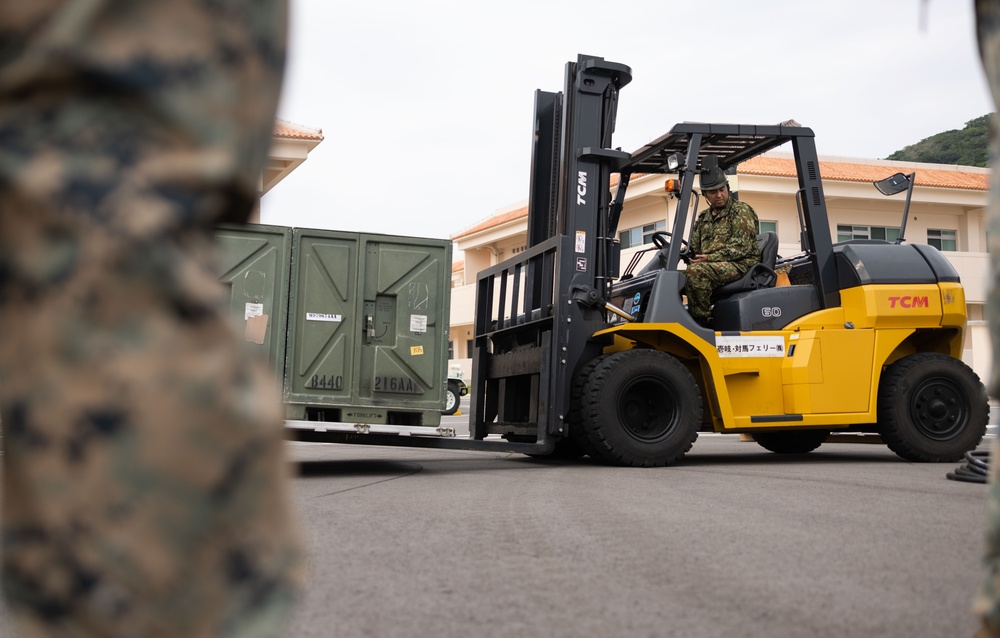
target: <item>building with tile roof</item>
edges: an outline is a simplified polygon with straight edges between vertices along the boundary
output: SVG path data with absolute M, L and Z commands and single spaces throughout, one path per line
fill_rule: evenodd
M 990 340 L 983 311 L 989 281 L 985 215 L 990 170 L 972 167 L 846 158 L 821 157 L 820 166 L 833 241 L 864 238 L 895 239 L 900 229 L 906 194 L 890 198 L 882 195 L 871 184 L 897 172 L 916 174 L 905 236 L 907 243 L 930 243 L 941 250 L 958 271 L 966 292 L 969 322 L 963 359 L 986 381 L 990 373 Z M 476 273 L 526 249 L 527 207 L 523 202 L 457 232 L 451 237 L 464 256 L 464 276 L 454 275 L 451 308 L 451 341 L 455 359 L 469 375 Z M 791 154 L 774 152 L 745 161 L 730 180 L 732 190 L 757 212 L 763 230 L 776 231 L 779 237 L 779 254 L 787 258 L 800 252 L 798 214 L 794 197 L 798 187 Z M 630 183 L 617 234 L 622 246 L 621 262 L 624 267 L 635 253 L 651 246 L 651 233 L 672 228 L 676 200 L 664 190 L 664 175 L 634 175 Z M 614 190 L 617 184 L 616 175 L 610 186 Z
M 273 140 L 268 159 L 262 179 L 261 194 L 265 194 L 278 183 L 305 161 L 309 153 L 324 139 L 322 130 L 310 128 L 295 124 L 280 119 L 275 121 Z
M 274 124 L 272 143 L 260 184 L 260 195 L 264 195 L 280 182 L 306 160 L 309 154 L 324 138 L 322 130 L 307 127 L 279 119 Z M 249 221 L 253 223 L 259 223 L 260 219 L 259 209 L 255 209 Z

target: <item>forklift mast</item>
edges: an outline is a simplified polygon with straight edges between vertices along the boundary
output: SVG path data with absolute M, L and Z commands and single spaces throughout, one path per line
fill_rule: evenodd
M 535 91 L 535 121 L 528 211 L 528 243 L 525 251 L 480 273 L 477 279 L 473 371 L 475 389 L 472 393 L 470 427 L 474 440 L 498 433 L 513 442 L 534 443 L 550 449 L 565 432 L 564 420 L 569 410 L 571 379 L 578 366 L 599 354 L 603 346 L 591 336 L 606 324 L 605 305 L 618 264 L 615 236 L 620 203 L 610 201 L 610 177 L 630 161 L 630 154 L 611 148 L 620 89 L 632 79 L 630 67 L 583 54 L 566 65 L 563 93 Z

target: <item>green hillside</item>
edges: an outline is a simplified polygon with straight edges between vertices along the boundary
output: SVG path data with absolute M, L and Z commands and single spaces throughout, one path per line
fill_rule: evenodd
M 992 114 L 988 114 L 967 122 L 963 129 L 944 131 L 895 152 L 885 158 L 890 160 L 915 161 L 919 162 L 986 167 L 988 163 L 989 125 Z

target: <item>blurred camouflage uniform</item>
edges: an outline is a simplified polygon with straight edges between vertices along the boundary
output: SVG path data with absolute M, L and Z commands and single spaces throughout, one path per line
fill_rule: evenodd
M 990 496 L 988 500 L 984 561 L 988 573 L 974 602 L 974 611 L 981 621 L 981 628 L 976 637 L 1000 637 L 1000 484 L 997 480 L 997 467 L 1000 463 L 1000 445 L 994 440 L 991 452 Z M 993 347 L 992 375 L 989 395 L 1000 398 L 1000 286 L 997 281 L 1000 274 L 1000 160 L 1000 116 L 994 112 L 991 128 L 990 157 L 992 168 L 990 192 L 987 207 L 987 232 L 991 271 L 991 284 L 989 288 L 986 310 Z M 977 0 L 975 4 L 979 47 L 985 74 L 996 106 L 1000 109 L 1000 0 Z
M 0 2 L 0 399 L 3 433 L 3 588 L 23 638 L 42 636 L 102 637 L 277 636 L 302 580 L 300 544 L 291 505 L 282 442 L 280 399 L 261 362 L 248 358 L 229 319 L 213 260 L 211 230 L 217 222 L 243 220 L 252 208 L 271 136 L 284 61 L 286 10 L 284 0 L 35 0 Z
M 720 210 L 709 208 L 699 214 L 692 232 L 689 249 L 692 254 L 707 254 L 708 262 L 689 264 L 685 273 L 689 312 L 696 320 L 705 320 L 710 316 L 711 295 L 715 288 L 740 278 L 755 264 L 759 262 L 761 257 L 757 237 L 757 214 L 748 204 L 734 200 L 731 196 Z

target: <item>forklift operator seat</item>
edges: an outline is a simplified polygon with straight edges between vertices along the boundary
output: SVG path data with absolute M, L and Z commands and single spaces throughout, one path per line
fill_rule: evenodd
M 757 235 L 758 243 L 761 254 L 761 261 L 751 267 L 741 278 L 718 287 L 713 293 L 711 299 L 713 303 L 739 292 L 774 287 L 777 279 L 774 269 L 777 258 L 778 242 L 777 234 L 773 232 L 764 232 Z

